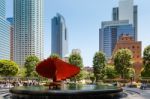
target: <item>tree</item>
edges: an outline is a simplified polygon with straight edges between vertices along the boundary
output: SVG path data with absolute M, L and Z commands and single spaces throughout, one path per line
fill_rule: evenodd
M 106 75 L 108 79 L 113 79 L 118 77 L 119 76 L 116 70 L 115 71 L 115 67 L 111 65 L 107 65 L 106 68 Z
M 93 72 L 89 74 L 89 77 L 92 83 L 93 84 L 95 80 L 94 72 L 93 74 Z
M 18 73 L 19 69 L 18 65 L 14 62 L 9 60 L 0 60 L 0 75 L 5 76 L 14 76 Z
M 126 76 L 127 74 L 128 76 L 130 68 L 132 68 L 132 52 L 128 49 L 122 49 L 118 50 L 115 54 L 114 59 L 115 70 L 122 76 L 120 77 L 124 79 Z
M 94 58 L 93 59 L 93 63 L 94 75 L 96 79 L 96 83 L 97 82 L 100 80 L 104 79 L 105 75 L 105 71 L 106 61 L 105 56 L 103 52 L 96 52 Z
M 150 77 L 150 45 L 148 46 L 144 49 L 144 51 L 143 55 L 144 53 L 143 57 L 143 61 L 144 69 L 141 74 L 142 77 Z
M 20 68 L 19 69 L 17 76 L 21 77 L 25 77 L 26 75 L 26 68 L 22 67 Z
M 129 71 L 126 76 L 128 77 L 126 78 L 134 78 L 135 74 L 135 72 L 134 68 L 130 68 Z
M 82 71 L 83 65 L 82 56 L 81 58 L 80 54 L 72 54 L 68 57 L 70 58 L 68 59 L 70 64 L 72 64 L 76 66 L 80 67 L 81 70 L 79 74 L 77 74 L 74 78 L 73 76 L 72 80 L 77 81 L 75 80 L 79 81 L 83 79 L 84 77 L 84 72 Z
M 38 57 L 34 56 L 30 55 L 32 56 L 28 56 L 25 61 L 26 75 L 26 77 L 32 77 L 37 76 L 37 74 L 35 70 L 36 66 L 37 65 L 39 61 Z
M 79 67 L 82 69 L 83 67 L 83 61 L 81 56 L 79 55 L 81 54 L 71 54 L 69 57 L 69 63 Z
M 55 53 L 52 53 L 50 56 L 50 58 L 59 58 L 59 55 Z

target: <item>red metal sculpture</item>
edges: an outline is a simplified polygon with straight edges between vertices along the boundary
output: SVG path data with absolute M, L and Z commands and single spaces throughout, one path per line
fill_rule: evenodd
M 74 76 L 80 72 L 80 68 L 76 66 L 70 64 L 63 61 L 58 58 L 49 58 L 41 62 L 37 65 L 36 70 L 40 75 L 44 77 L 53 79 L 53 82 L 57 82 L 63 80 L 65 80 L 66 79 Z

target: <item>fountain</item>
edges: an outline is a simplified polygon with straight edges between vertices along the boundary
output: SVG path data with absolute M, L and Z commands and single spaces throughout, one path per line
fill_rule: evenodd
M 53 79 L 53 82 L 51 83 L 47 86 L 29 86 L 15 87 L 9 90 L 12 94 L 12 99 L 101 99 L 99 98 L 106 99 L 116 99 L 120 94 L 121 91 L 122 93 L 122 89 L 117 87 L 112 86 L 98 85 L 89 85 L 71 84 L 62 84 L 61 81 L 74 76 L 80 72 L 80 68 L 77 68 L 79 67 L 67 63 L 57 58 L 48 58 L 37 65 L 36 70 L 40 75 L 44 77 Z

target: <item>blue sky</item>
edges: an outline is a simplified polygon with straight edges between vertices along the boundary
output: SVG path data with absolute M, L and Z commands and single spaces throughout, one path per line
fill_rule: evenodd
M 51 18 L 52 18 L 57 14 L 55 13 L 59 13 L 64 16 L 68 30 L 69 36 L 69 51 L 70 53 L 72 49 L 77 48 L 81 50 L 81 54 L 83 58 L 84 65 L 87 66 L 92 66 L 92 61 L 94 54 L 98 51 L 99 47 L 99 29 L 101 26 L 101 22 L 104 21 L 110 21 L 111 19 L 112 12 L 112 8 L 118 6 L 118 0 L 44 0 L 44 40 L 45 58 L 49 56 L 51 52 Z M 142 43 L 142 49 L 148 45 L 150 44 L 150 12 L 149 14 L 150 8 L 150 0 L 134 0 L 134 4 L 138 4 L 138 40 L 143 42 Z M 6 16 L 8 17 L 12 17 L 13 15 L 13 0 L 6 0 L 7 5 L 6 12 L 7 10 Z

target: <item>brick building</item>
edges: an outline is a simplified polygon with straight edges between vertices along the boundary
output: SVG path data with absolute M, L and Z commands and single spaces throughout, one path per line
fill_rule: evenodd
M 138 79 L 140 75 L 142 67 L 142 63 L 141 52 L 141 41 L 137 41 L 133 40 L 133 38 L 127 35 L 122 35 L 117 42 L 115 47 L 113 51 L 113 55 L 118 49 L 123 49 L 127 48 L 127 49 L 131 50 L 131 51 L 133 55 L 133 63 L 134 61 L 133 67 L 135 70 L 135 79 Z

